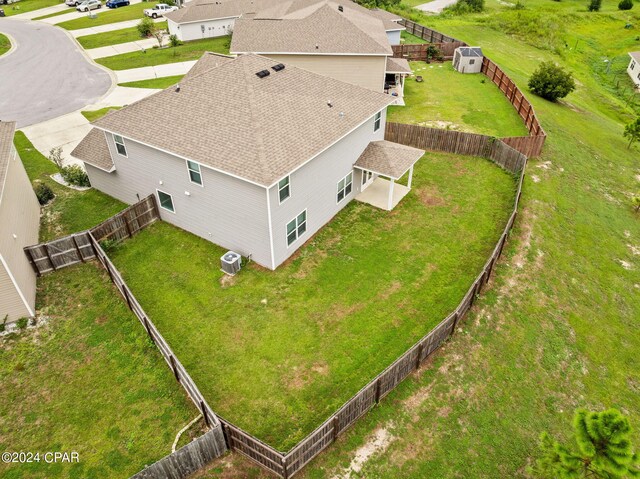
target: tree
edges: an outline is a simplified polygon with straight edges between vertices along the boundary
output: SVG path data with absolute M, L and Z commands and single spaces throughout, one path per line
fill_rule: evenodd
M 173 53 L 175 57 L 176 53 L 175 47 L 180 46 L 182 43 L 178 38 L 176 34 L 173 34 L 169 36 L 169 44 L 173 49 L 174 47 Z
M 48 159 L 54 163 L 59 169 L 63 167 L 64 159 L 62 155 L 62 147 L 53 147 L 55 148 L 51 148 L 49 154 Z
M 629 139 L 628 150 L 635 142 L 640 140 L 640 116 L 636 120 L 626 125 L 623 133 L 623 137 Z
M 618 5 L 618 9 L 621 10 L 629 10 L 633 8 L 633 0 L 621 0 Z
M 540 447 L 542 454 L 538 460 L 536 472 L 542 477 L 556 479 L 621 479 L 631 477 L 640 477 L 640 458 L 633 451 L 631 441 L 631 429 L 628 419 L 615 409 L 610 409 L 603 412 L 591 412 L 579 408 L 575 413 L 573 423 L 574 433 L 578 451 L 574 451 L 552 439 L 546 432 L 541 435 Z
M 571 73 L 567 72 L 561 67 L 552 62 L 542 62 L 537 69 L 531 76 L 528 83 L 529 88 L 533 93 L 542 97 L 550 101 L 555 101 L 560 98 L 564 98 L 576 88 L 575 82 Z
M 602 0 L 591 0 L 588 6 L 588 11 L 591 12 L 596 12 L 600 11 Z
M 636 213 L 640 212 L 640 195 L 636 196 L 635 195 L 632 199 L 632 204 Z
M 143 38 L 147 38 L 152 36 L 156 30 L 156 25 L 154 21 L 150 18 L 145 16 L 138 24 L 137 27 L 139 33 Z
M 153 35 L 157 41 L 159 46 L 157 47 L 162 48 L 164 39 L 165 31 L 160 29 L 157 29 L 154 27 Z

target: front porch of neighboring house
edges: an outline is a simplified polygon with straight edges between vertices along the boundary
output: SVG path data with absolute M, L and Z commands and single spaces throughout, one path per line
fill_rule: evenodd
M 396 98 L 394 105 L 400 106 L 404 106 L 405 104 L 403 96 L 405 79 L 408 75 L 412 74 L 412 71 L 407 60 L 400 58 L 387 57 L 385 76 L 384 92 L 393 96 Z
M 381 140 L 370 143 L 354 165 L 354 167 L 361 170 L 361 192 L 355 199 L 381 209 L 389 211 L 395 208 L 399 203 L 410 191 L 413 179 L 414 164 L 422 157 L 425 151 L 387 141 Z M 396 182 L 408 172 L 408 177 L 406 186 Z

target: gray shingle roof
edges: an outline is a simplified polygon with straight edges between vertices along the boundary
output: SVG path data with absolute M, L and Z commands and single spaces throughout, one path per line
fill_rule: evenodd
M 296 53 L 323 54 L 340 53 L 384 55 L 393 55 L 382 21 L 374 16 L 367 9 L 348 0 L 341 2 L 333 0 L 291 0 L 282 2 L 271 8 L 260 11 L 254 15 L 245 15 L 235 22 L 231 46 L 231 53 Z
M 115 167 L 107 144 L 104 131 L 97 128 L 93 128 L 82 140 L 71 153 L 72 156 L 84 162 L 101 169 L 109 172 Z
M 401 58 L 387 57 L 386 64 L 386 73 L 404 73 L 411 74 L 412 70 L 407 59 Z
M 459 47 L 457 50 L 460 52 L 463 57 L 482 57 L 483 55 L 482 51 L 480 47 Z
M 9 163 L 12 157 L 14 135 L 15 131 L 16 123 L 12 121 L 10 122 L 0 121 L 0 200 L 2 196 L 4 185 Z
M 395 100 L 393 97 L 287 65 L 283 71 L 275 72 L 271 68 L 276 62 L 266 57 L 248 54 L 181 82 L 179 93 L 173 86 L 93 122 L 96 127 L 119 134 L 126 138 L 158 148 L 263 186 L 270 186 L 334 143 Z M 160 118 L 166 117 L 168 111 L 172 113 L 171 127 L 159 133 L 155 126 Z M 255 73 L 261 70 L 269 70 L 271 75 L 260 79 Z
M 632 58 L 638 62 L 640 62 L 640 51 L 636 51 L 638 52 L 629 52 L 629 54 Z
M 280 0 L 194 0 L 184 7 L 172 12 L 165 14 L 165 18 L 169 19 L 177 23 L 187 23 L 214 19 L 238 17 L 247 13 L 254 13 L 275 3 Z
M 396 180 L 402 177 L 404 173 L 420 159 L 425 152 L 419 149 L 391 142 L 384 140 L 379 141 L 372 141 L 358 159 L 355 164 L 356 167 L 378 173 Z
M 233 61 L 234 57 L 212 52 L 205 52 L 202 56 L 183 78 L 181 81 L 185 81 L 206 71 L 213 69 L 229 61 Z

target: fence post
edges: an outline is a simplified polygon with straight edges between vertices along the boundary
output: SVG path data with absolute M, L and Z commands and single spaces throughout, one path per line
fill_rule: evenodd
M 417 348 L 417 352 L 415 370 L 419 369 L 421 361 L 420 360 L 423 348 L 423 344 L 421 343 L 420 343 Z
M 80 259 L 84 264 L 85 260 L 84 258 L 77 242 L 76 236 L 74 233 L 71 237 L 77 253 Z
M 30 263 L 37 277 L 40 277 L 41 275 L 39 268 L 36 264 L 33 254 L 31 249 L 24 248 L 24 251 L 29 254 L 28 255 L 30 260 Z
M 143 324 L 150 338 L 155 345 L 155 340 L 151 332 L 147 317 L 145 316 L 143 316 Z
M 203 417 L 207 426 L 210 426 L 210 422 L 206 408 L 203 400 L 201 400 L 199 401 L 201 410 L 203 415 Z
M 48 259 L 50 263 L 53 270 L 56 271 L 57 271 L 57 269 L 53 262 L 51 257 L 50 254 L 48 244 L 45 244 L 43 245 Z
M 129 309 L 133 311 L 133 309 L 129 295 L 128 289 L 127 285 L 123 283 L 122 286 L 123 295 L 124 295 L 126 301 L 129 308 Z
M 122 216 L 124 220 L 125 224 L 125 227 L 127 231 L 128 237 L 130 238 L 133 236 L 130 224 L 128 219 L 127 216 L 128 211 L 126 211 Z
M 380 377 L 379 377 L 376 382 L 375 399 L 375 403 L 378 404 L 379 404 L 381 392 Z
M 283 479 L 288 479 L 289 477 L 289 475 L 286 462 L 286 457 L 282 457 L 282 461 L 283 475 L 282 474 Z
M 454 315 L 454 322 L 451 335 L 455 332 L 458 323 L 460 318 L 460 315 L 458 311 L 456 311 Z
M 178 373 L 173 355 L 170 355 L 169 358 L 172 369 L 174 373 L 174 375 L 177 381 L 180 382 L 180 378 Z
M 333 419 L 332 424 L 333 422 L 333 441 L 335 442 L 337 439 L 339 427 L 339 418 L 337 414 L 336 414 Z

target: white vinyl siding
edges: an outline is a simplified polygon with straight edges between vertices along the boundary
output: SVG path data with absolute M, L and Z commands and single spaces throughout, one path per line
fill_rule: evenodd
M 381 123 L 381 112 L 379 112 L 375 114 L 374 119 L 374 130 L 372 131 L 376 132 L 380 129 Z
M 116 146 L 116 149 L 119 155 L 126 157 L 128 156 L 127 153 L 126 148 L 123 137 L 119 135 L 113 135 L 114 142 Z
M 291 246 L 294 242 L 306 232 L 306 228 L 307 220 L 306 216 L 307 210 L 304 210 L 295 218 L 288 223 L 286 227 L 287 241 L 287 246 Z
M 287 177 L 279 181 L 278 186 L 278 191 L 279 203 L 283 202 L 290 197 L 291 193 L 290 188 L 290 176 Z
M 157 190 L 158 198 L 161 209 L 162 208 L 175 214 L 175 207 L 174 209 L 173 199 L 171 195 L 162 191 Z
M 348 196 L 352 191 L 353 174 L 351 171 L 346 177 L 342 179 L 338 182 L 337 201 L 338 203 Z
M 200 165 L 194 162 L 187 160 L 187 167 L 188 167 L 190 182 L 203 186 L 201 170 Z

